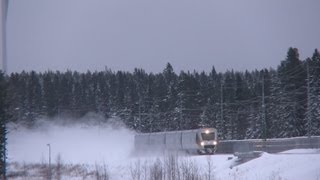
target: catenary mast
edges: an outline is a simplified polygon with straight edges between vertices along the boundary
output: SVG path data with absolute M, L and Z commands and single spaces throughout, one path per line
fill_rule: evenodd
M 7 72 L 7 62 L 6 45 L 6 24 L 8 5 L 8 0 L 0 0 L 0 69 L 5 72 Z

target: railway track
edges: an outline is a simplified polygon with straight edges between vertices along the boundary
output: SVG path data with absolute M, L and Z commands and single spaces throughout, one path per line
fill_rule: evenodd
M 247 152 L 262 151 L 270 153 L 276 153 L 292 149 L 301 149 L 316 148 L 320 148 L 320 136 L 313 136 L 309 137 L 300 137 L 288 138 L 270 139 L 262 140 L 264 139 L 259 139 L 237 140 L 225 140 L 219 141 L 218 147 L 216 152 L 220 154 L 228 154 L 238 152 Z

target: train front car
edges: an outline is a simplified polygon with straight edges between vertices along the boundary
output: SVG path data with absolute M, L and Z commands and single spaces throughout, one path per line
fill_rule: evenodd
M 215 128 L 203 128 L 205 129 L 200 129 L 197 134 L 197 141 L 196 139 L 199 148 L 198 151 L 199 154 L 214 154 L 217 148 L 218 143 L 217 136 L 218 136 L 217 131 Z

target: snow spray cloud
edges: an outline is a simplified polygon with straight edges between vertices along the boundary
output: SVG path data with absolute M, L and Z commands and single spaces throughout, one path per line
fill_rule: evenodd
M 85 164 L 121 162 L 129 157 L 132 151 L 134 138 L 134 133 L 123 126 L 113 119 L 104 120 L 100 118 L 95 119 L 95 116 L 88 116 L 77 121 L 77 123 L 70 123 L 75 121 L 67 119 L 60 119 L 52 121 L 46 120 L 41 120 L 37 121 L 35 128 L 27 128 L 20 126 L 9 124 L 8 145 L 8 160 L 12 162 L 21 162 L 32 163 L 47 162 L 49 155 L 49 146 L 46 144 L 50 144 L 51 150 L 51 156 L 53 163 L 59 154 L 60 155 L 64 163 L 78 163 Z

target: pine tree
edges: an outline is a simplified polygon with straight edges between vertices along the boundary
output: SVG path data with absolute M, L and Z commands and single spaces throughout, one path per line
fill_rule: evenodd
M 7 110 L 6 103 L 6 81 L 3 73 L 0 70 L 0 179 L 6 179 L 6 158 L 7 160 L 6 153 L 6 147 L 7 141 L 6 134 L 7 136 L 6 123 L 6 118 L 7 120 L 6 113 L 6 108 Z

